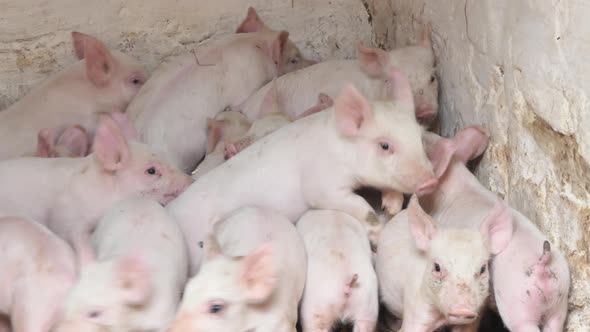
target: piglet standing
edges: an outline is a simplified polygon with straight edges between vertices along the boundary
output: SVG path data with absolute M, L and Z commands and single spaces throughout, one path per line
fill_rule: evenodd
M 62 307 L 61 302 L 75 282 L 77 276 L 74 252 L 65 242 L 52 233 L 44 226 L 33 221 L 18 217 L 2 217 L 0 221 L 0 283 L 0 315 L 5 315 L 9 317 L 14 332 L 49 332 L 60 319 L 62 314 Z
M 257 89 L 272 79 L 285 73 L 312 64 L 302 57 L 294 44 L 289 40 L 287 31 L 276 32 L 265 26 L 254 9 L 250 8 L 246 17 L 238 28 L 237 33 L 220 37 L 201 44 L 190 53 L 170 58 L 155 72 L 128 109 L 142 141 L 155 148 L 173 165 L 188 173 L 194 169 L 206 152 L 207 119 L 211 118 L 229 106 L 233 107 L 243 102 Z
M 488 263 L 491 254 L 498 254 L 507 246 L 512 234 L 512 217 L 508 208 L 499 201 L 490 213 L 481 223 L 479 230 L 469 228 L 454 228 L 437 226 L 434 220 L 423 211 L 415 194 L 410 201 L 408 209 L 401 212 L 386 224 L 379 240 L 379 249 L 377 253 L 376 268 L 380 286 L 380 296 L 387 309 L 403 321 L 401 329 L 405 332 L 431 332 L 444 325 L 450 325 L 453 331 L 477 331 L 480 312 L 489 294 L 489 274 Z
M 250 129 L 251 123 L 246 116 L 239 112 L 235 111 L 225 111 L 218 114 L 212 119 L 207 119 L 207 149 L 205 158 L 192 173 L 192 177 L 196 179 L 221 164 L 225 161 L 225 147 L 226 143 L 239 139 Z
M 0 216 L 16 215 L 29 217 L 46 226 L 73 246 L 81 262 L 92 258 L 93 254 L 89 244 L 89 236 L 91 231 L 102 216 L 113 204 L 132 196 L 139 196 L 151 198 L 165 204 L 172 200 L 193 181 L 190 177 L 160 161 L 146 145 L 126 140 L 124 133 L 131 130 L 121 130 L 111 115 L 102 115 L 93 143 L 93 153 L 84 158 L 18 158 L 0 162 Z
M 147 79 L 147 73 L 137 61 L 122 53 L 109 50 L 104 44 L 94 37 L 77 32 L 72 32 L 72 39 L 76 56 L 80 61 L 52 76 L 17 102 L 0 113 L 0 160 L 33 155 L 36 151 L 38 133 L 45 128 L 51 128 L 56 131 L 56 137 L 70 126 L 81 125 L 93 136 L 97 123 L 97 113 L 115 110 L 123 111 Z
M 82 267 L 80 278 L 71 291 L 66 301 L 66 308 L 63 320 L 59 325 L 57 332 L 80 332 L 107 329 L 111 331 L 166 331 L 176 311 L 187 276 L 187 253 L 180 230 L 158 202 L 150 199 L 134 197 L 123 201 L 113 206 L 100 221 L 92 236 L 92 244 L 96 252 L 96 261 Z
M 526 217 L 514 209 L 509 209 L 514 218 L 514 229 L 512 237 L 505 249 L 493 258 L 491 266 L 491 276 L 495 303 L 505 325 L 512 331 L 562 331 L 567 314 L 567 301 L 570 285 L 570 274 L 567 262 L 563 254 L 549 242 L 548 238 Z M 444 138 L 429 132 L 425 137 L 426 148 L 442 156 L 441 160 L 446 160 L 447 168 L 440 179 L 440 186 L 432 193 L 420 199 L 441 225 L 478 228 L 484 216 L 492 211 L 497 195 L 485 188 L 467 168 L 465 162 L 482 154 L 487 146 L 488 137 L 484 128 L 473 126 L 464 129 L 451 139 Z
M 188 282 L 178 314 L 170 332 L 206 332 L 229 331 L 285 332 L 295 332 L 296 328 L 298 304 L 303 294 L 307 264 L 304 244 L 295 228 L 287 218 L 271 210 L 252 207 L 246 207 L 237 210 L 216 225 L 216 230 L 204 243 L 206 254 L 205 260 L 199 273 Z
M 342 210 L 365 224 L 371 242 L 375 244 L 382 226 L 371 206 L 361 197 L 354 193 L 355 189 L 362 186 L 371 186 L 377 188 L 389 188 L 408 193 L 430 191 L 436 184 L 432 166 L 424 150 L 421 137 L 422 131 L 415 118 L 413 99 L 408 81 L 400 71 L 393 69 L 395 102 L 369 102 L 350 84 L 335 101 L 334 107 L 302 118 L 266 136 L 199 179 L 167 207 L 172 216 L 178 221 L 186 238 L 191 260 L 191 273 L 196 273 L 200 265 L 202 250 L 198 244 L 211 231 L 214 224 L 236 208 L 255 205 L 276 210 L 294 222 L 310 208 Z
M 301 321 L 304 332 L 329 331 L 337 320 L 343 321 L 350 320 L 354 323 L 354 332 L 374 332 L 379 309 L 378 296 L 378 284 L 376 275 L 373 267 L 371 247 L 362 224 L 354 218 L 342 212 L 326 210 L 310 210 L 301 217 L 297 224 L 297 228 L 304 241 L 308 257 L 308 264 L 306 284 L 301 306 Z

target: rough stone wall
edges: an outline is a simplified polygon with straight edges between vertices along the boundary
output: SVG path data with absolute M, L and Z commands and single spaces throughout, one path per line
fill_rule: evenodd
M 590 87 L 590 63 L 585 58 L 590 52 L 590 7 L 586 1 L 564 0 L 466 0 L 455 1 L 425 0 L 363 0 L 371 15 L 376 44 L 386 47 L 405 45 L 416 36 L 420 22 L 429 22 L 432 26 L 435 51 L 438 59 L 438 71 L 441 93 L 440 100 L 441 110 L 440 129 L 442 134 L 449 135 L 470 124 L 481 124 L 490 130 L 492 137 L 491 144 L 477 171 L 478 177 L 484 185 L 500 195 L 511 205 L 533 220 L 567 256 L 572 274 L 572 290 L 570 295 L 567 331 L 588 331 L 590 323 L 590 113 L 588 102 Z
M 355 53 L 355 43 L 360 39 L 370 44 L 372 31 L 367 19 L 367 12 L 359 0 L 214 0 L 181 0 L 171 1 L 149 0 L 115 0 L 93 1 L 61 0 L 42 1 L 36 0 L 1 0 L 0 8 L 0 110 L 5 108 L 49 75 L 61 69 L 75 60 L 69 35 L 72 30 L 93 34 L 110 46 L 132 54 L 142 61 L 152 71 L 163 58 L 191 49 L 200 42 L 214 35 L 233 32 L 246 14 L 248 6 L 254 6 L 265 23 L 275 29 L 284 29 L 290 31 L 290 37 L 307 56 L 318 59 L 343 58 L 353 57 Z

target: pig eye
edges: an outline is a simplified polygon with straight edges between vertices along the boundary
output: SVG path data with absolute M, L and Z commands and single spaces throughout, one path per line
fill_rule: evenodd
M 386 141 L 380 141 L 379 143 L 379 147 L 382 151 L 389 152 L 393 152 L 393 147 L 391 143 Z
M 441 269 L 439 264 L 438 263 L 434 263 L 434 271 L 437 272 L 441 272 Z
M 209 305 L 208 312 L 211 314 L 217 315 L 221 313 L 222 313 L 225 308 L 225 303 L 222 301 L 212 301 Z
M 102 314 L 103 313 L 99 310 L 94 310 L 89 312 L 88 311 L 87 317 L 90 319 L 94 319 L 99 318 Z
M 146 172 L 147 174 L 151 175 L 155 175 L 156 173 L 156 169 L 155 167 L 151 167 L 147 169 Z
M 480 274 L 484 274 L 486 271 L 486 265 L 482 265 L 481 269 L 480 270 Z
M 436 79 L 434 75 L 432 75 L 430 79 L 430 83 L 434 83 L 435 79 Z
M 290 61 L 291 64 L 296 64 L 300 61 L 299 60 L 296 56 L 294 59 L 293 57 Z
M 138 86 L 142 85 L 143 83 L 142 79 L 138 77 L 134 77 L 130 80 L 131 84 Z

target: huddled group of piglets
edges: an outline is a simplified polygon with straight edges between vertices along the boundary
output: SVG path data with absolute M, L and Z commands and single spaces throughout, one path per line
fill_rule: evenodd
M 72 32 L 73 48 L 79 61 L 54 75 L 0 114 L 0 297 L 0 330 L 19 332 L 131 331 L 136 332 L 294 332 L 299 322 L 304 332 L 330 331 L 336 322 L 349 321 L 357 332 L 375 331 L 380 303 L 391 315 L 390 324 L 406 332 L 430 332 L 447 325 L 454 331 L 477 331 L 483 308 L 494 308 L 511 331 L 563 331 L 570 280 L 566 259 L 530 221 L 480 184 L 465 164 L 483 154 L 489 138 L 485 128 L 471 125 L 448 139 L 427 131 L 437 115 L 438 86 L 429 29 L 424 25 L 417 45 L 387 51 L 357 44 L 357 59 L 316 62 L 303 58 L 286 31 L 271 30 L 251 7 L 235 33 L 210 38 L 188 53 L 167 59 L 150 77 L 134 59 L 109 49 L 93 36 Z M 370 187 L 383 193 L 377 205 L 359 190 Z M 412 196 L 404 211 L 404 194 Z

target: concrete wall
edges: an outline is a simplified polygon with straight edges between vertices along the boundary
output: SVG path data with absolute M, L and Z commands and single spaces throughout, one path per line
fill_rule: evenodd
M 590 62 L 585 59 L 590 52 L 590 6 L 587 1 L 565 0 L 464 0 L 457 1 L 425 0 L 364 0 L 370 12 L 376 43 L 385 47 L 404 45 L 415 36 L 419 22 L 431 22 L 440 81 L 441 133 L 451 136 L 459 129 L 471 124 L 481 124 L 491 131 L 492 141 L 477 172 L 481 182 L 535 222 L 567 256 L 572 273 L 572 290 L 570 295 L 568 331 L 588 331 L 590 323 L 590 112 L 588 99 L 590 91 Z
M 74 61 L 69 34 L 73 30 L 94 34 L 111 46 L 136 55 L 151 71 L 162 58 L 190 49 L 213 34 L 232 32 L 244 16 L 249 5 L 254 5 L 269 26 L 291 31 L 291 37 L 306 55 L 322 59 L 350 57 L 354 55 L 354 44 L 360 39 L 386 48 L 404 45 L 414 39 L 420 21 L 432 23 L 435 50 L 438 58 L 441 87 L 441 130 L 446 136 L 469 124 L 483 124 L 492 133 L 492 142 L 478 170 L 478 176 L 484 185 L 496 192 L 534 221 L 567 256 L 571 265 L 573 277 L 568 331 L 587 331 L 590 320 L 590 194 L 590 130 L 590 113 L 587 93 L 590 89 L 590 65 L 585 55 L 590 54 L 590 7 L 582 0 L 315 0 L 215 0 L 179 0 L 175 1 L 141 0 L 78 1 L 74 0 L 3 0 L 0 5 L 0 109 L 6 107 L 44 78 Z

